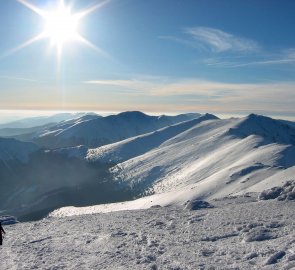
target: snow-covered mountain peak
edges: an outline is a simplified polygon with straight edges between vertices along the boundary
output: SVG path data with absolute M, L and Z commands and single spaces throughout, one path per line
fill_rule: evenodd
M 214 120 L 219 119 L 215 116 L 210 114 L 206 114 L 196 119 L 191 120 L 172 125 L 152 132 L 137 136 L 111 144 L 94 149 L 90 149 L 88 152 L 87 159 L 91 161 L 99 161 L 105 163 L 118 163 L 143 154 L 149 151 L 158 147 L 164 143 L 168 140 L 198 124 L 204 121 L 210 120 Z
M 150 150 L 139 156 L 126 160 L 112 168 L 112 172 L 117 180 L 139 190 L 160 193 L 169 191 L 184 195 L 189 194 L 194 197 L 201 198 L 223 196 L 244 190 L 249 187 L 256 184 L 281 170 L 295 165 L 294 153 L 295 149 L 293 141 L 295 132 L 292 128 L 268 117 L 253 114 L 243 118 L 218 119 L 214 116 L 208 115 L 203 116 L 207 121 L 201 118 L 183 123 L 187 125 L 186 129 L 167 139 L 156 148 Z M 128 148 L 121 152 L 122 148 L 108 149 L 108 153 L 115 153 L 116 159 L 122 153 L 126 153 Z M 188 125 L 193 121 L 194 125 Z
M 228 133 L 235 136 L 239 137 L 244 138 L 248 136 L 255 135 L 259 136 L 264 139 L 264 143 L 294 144 L 295 144 L 295 129 L 288 125 L 281 122 L 281 121 L 273 119 L 269 117 L 253 114 L 251 114 L 246 117 L 242 118 L 236 125 L 230 128 Z
M 151 116 L 135 111 L 107 117 L 85 116 L 75 120 L 56 125 L 45 137 L 52 140 L 52 144 L 58 147 L 54 150 L 36 151 L 26 163 L 15 162 L 15 159 L 25 159 L 35 148 L 20 142 L 21 146 L 8 148 L 9 142 L 13 145 L 18 141 L 5 141 L 6 148 L 0 146 L 0 164 L 2 168 L 0 180 L 4 183 L 1 189 L 0 204 L 4 210 L 14 211 L 13 214 L 31 217 L 50 208 L 54 209 L 62 205 L 90 205 L 129 200 L 133 198 L 154 193 L 153 197 L 141 198 L 145 205 L 165 205 L 182 204 L 189 200 L 219 198 L 230 195 L 243 194 L 250 191 L 260 191 L 281 182 L 293 179 L 295 167 L 295 145 L 290 143 L 294 137 L 294 129 L 277 120 L 254 114 L 241 118 L 220 119 L 209 113 L 197 118 L 193 115 L 167 116 Z M 90 144 L 105 144 L 101 147 L 89 149 Z M 3 153 L 11 153 L 3 158 Z M 19 204 L 24 206 L 19 209 Z
M 198 118 L 204 120 L 202 121 L 206 120 L 210 120 L 219 119 L 218 117 L 212 114 L 207 113 L 205 114 L 199 117 L 201 118 Z
M 88 147 L 93 148 L 112 143 L 150 132 L 182 122 L 191 120 L 198 117 L 198 114 L 185 114 L 173 116 L 164 116 L 160 118 L 156 116 L 151 116 L 138 111 L 131 111 L 103 117 L 88 115 L 73 121 L 69 121 L 63 122 L 37 134 L 33 138 L 33 142 L 34 142 L 41 146 L 53 149 L 59 148 L 72 147 L 79 145 L 85 145 Z
M 127 111 L 125 112 L 119 113 L 117 116 L 124 118 L 126 118 L 131 119 L 129 118 L 138 119 L 146 118 L 149 116 L 140 111 Z

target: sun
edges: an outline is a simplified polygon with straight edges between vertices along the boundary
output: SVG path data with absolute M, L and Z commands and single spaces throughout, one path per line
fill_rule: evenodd
M 62 54 L 63 48 L 72 42 L 80 42 L 105 55 L 108 55 L 100 49 L 85 38 L 79 33 L 79 27 L 80 21 L 90 13 L 96 10 L 111 1 L 109 0 L 101 1 L 97 4 L 85 10 L 78 12 L 74 13 L 71 7 L 65 4 L 65 0 L 56 0 L 56 4 L 55 8 L 49 10 L 40 8 L 30 3 L 26 0 L 16 0 L 20 3 L 36 13 L 42 18 L 44 27 L 42 32 L 36 36 L 25 42 L 12 50 L 11 49 L 11 53 L 13 53 L 28 46 L 37 41 L 44 39 L 48 39 L 51 45 L 56 48 L 57 52 L 58 58 L 60 58 Z
M 62 1 L 56 10 L 46 13 L 45 13 L 43 18 L 45 22 L 44 25 L 44 29 L 41 35 L 45 38 L 49 38 L 52 44 L 56 46 L 60 51 L 65 44 L 75 40 L 79 40 L 80 35 L 78 31 L 79 22 L 81 17 L 76 16 L 71 13 L 71 8 L 64 6 Z

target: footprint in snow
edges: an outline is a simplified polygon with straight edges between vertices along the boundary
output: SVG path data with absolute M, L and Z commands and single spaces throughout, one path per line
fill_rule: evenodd
M 202 221 L 204 216 L 205 215 L 194 215 L 196 216 L 192 216 L 189 218 L 187 223 L 190 224 L 196 223 Z
M 122 237 L 127 236 L 127 233 L 122 231 L 118 231 L 113 233 L 112 232 L 111 237 Z
M 246 261 L 247 260 L 252 260 L 253 258 L 257 258 L 259 256 L 258 253 L 254 252 L 252 252 L 248 254 L 245 256 Z
M 147 246 L 151 248 L 152 247 L 158 247 L 159 246 L 158 242 L 154 240 L 148 239 L 147 244 Z
M 203 249 L 200 251 L 200 255 L 205 256 L 203 257 L 207 257 L 214 256 L 212 255 L 216 252 L 213 250 L 207 249 Z
M 29 241 L 29 244 L 38 243 L 43 241 L 48 240 L 52 238 L 51 236 L 44 238 L 31 241 L 30 243 Z
M 264 264 L 266 265 L 270 265 L 275 264 L 286 255 L 286 252 L 284 251 L 279 251 L 277 252 L 272 255 L 266 260 Z
M 161 229 L 167 225 L 163 222 L 158 220 L 152 220 L 146 223 L 147 224 L 150 226 L 148 227 L 156 227 Z
M 244 234 L 243 241 L 246 242 L 263 241 L 277 238 L 277 235 L 275 234 L 270 230 L 266 228 L 262 227 L 257 227 Z

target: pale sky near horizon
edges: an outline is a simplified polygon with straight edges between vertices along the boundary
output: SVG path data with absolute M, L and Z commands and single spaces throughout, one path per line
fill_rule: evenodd
M 39 14 L 54 11 L 60 0 L 1 0 L 0 5 L 0 110 L 41 110 L 114 111 L 137 110 L 148 112 L 206 112 L 229 115 L 254 113 L 283 116 L 295 117 L 295 15 L 295 1 L 263 0 L 259 1 L 227 0 L 109 0 L 105 1 L 91 0 L 79 0 L 64 1 L 65 7 L 71 7 L 70 15 L 86 11 L 77 24 L 77 39 L 65 42 L 61 53 L 52 39 L 53 33 L 48 30 L 46 17 Z M 36 37 L 36 42 L 28 42 Z

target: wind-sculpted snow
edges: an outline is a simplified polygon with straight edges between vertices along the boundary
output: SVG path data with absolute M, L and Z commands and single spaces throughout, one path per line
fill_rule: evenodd
M 286 183 L 291 180 L 294 179 L 295 171 L 295 166 L 292 166 L 292 167 L 277 171 L 272 175 L 259 182 L 244 190 L 244 192 L 249 192 L 262 191 L 277 186 L 281 186 L 285 184 L 283 183 Z
M 259 199 L 264 200 L 276 199 L 281 201 L 286 200 L 295 200 L 295 180 L 291 181 L 287 181 L 282 187 L 273 187 L 273 188 L 262 191 L 259 196 Z
M 252 114 L 251 113 L 248 117 L 244 118 L 234 127 L 229 130 L 229 134 L 232 134 L 239 137 L 246 137 L 252 135 L 257 135 L 263 138 L 265 144 L 274 143 L 287 144 L 291 144 L 295 145 L 295 128 L 278 120 L 263 116 Z
M 85 145 L 34 152 L 26 165 L 17 163 L 14 159 L 0 163 L 0 209 L 5 214 L 15 215 L 21 220 L 30 220 L 42 217 L 54 209 L 67 205 L 85 206 L 129 200 L 153 194 L 154 196 L 120 204 L 119 210 L 148 208 L 155 205 L 178 205 L 188 201 L 205 200 L 250 192 L 259 192 L 281 185 L 294 178 L 295 166 L 295 147 L 293 143 L 294 129 L 280 121 L 261 116 L 253 115 L 244 118 L 218 119 L 214 116 L 208 114 L 193 120 L 186 121 L 91 150 Z M 138 128 L 155 128 L 159 123 L 167 125 L 174 121 L 179 121 L 187 116 L 165 117 L 167 116 L 151 117 L 139 112 L 128 112 L 104 118 L 93 115 L 57 124 L 56 134 L 52 129 L 52 138 L 66 130 L 72 130 L 99 121 L 107 121 L 108 132 L 114 131 L 110 136 L 116 136 L 121 132 L 129 135 L 139 132 Z M 103 209 L 118 209 L 118 205 L 102 205 Z M 119 128 L 128 124 L 128 132 Z M 97 206 L 93 206 L 89 212 L 97 211 Z M 90 130 L 89 137 L 98 135 Z M 102 129 L 100 135 L 107 131 Z M 71 212 L 78 211 L 74 207 Z
M 90 149 L 87 155 L 87 159 L 90 161 L 99 161 L 105 163 L 117 163 L 125 161 L 134 157 L 139 156 L 159 146 L 163 143 L 169 139 L 174 137 L 178 134 L 181 133 L 199 123 L 203 121 L 217 119 L 217 117 L 209 114 L 205 114 L 205 115 L 193 120 L 174 125 L 149 133 L 121 141 L 120 142 L 104 146 L 94 149 Z
M 154 131 L 167 126 L 200 117 L 200 114 L 187 114 L 172 116 L 150 116 L 143 113 L 134 111 L 136 112 L 124 112 L 117 115 L 112 115 L 104 117 L 98 117 L 83 119 L 74 123 L 64 123 L 64 125 L 58 125 L 51 128 L 36 136 L 33 141 L 45 147 L 52 148 L 52 149 L 57 148 L 72 147 L 82 145 L 93 148 L 104 145 L 120 141 L 132 137 Z
M 143 269 L 183 270 L 208 269 L 295 269 L 294 202 L 268 201 L 255 201 L 255 197 L 248 197 L 233 197 L 210 201 L 214 208 L 202 209 L 194 211 L 186 210 L 182 207 L 160 207 L 134 211 L 124 211 L 108 213 L 65 217 L 50 217 L 37 222 L 20 223 L 4 227 L 7 234 L 0 252 L 1 270 L 20 269 L 104 269 L 109 270 L 120 269 L 124 270 Z
M 153 192 L 159 193 L 175 190 L 175 194 L 179 193 L 179 188 L 185 189 L 188 193 L 201 198 L 214 198 L 244 191 L 254 186 L 259 187 L 259 183 L 279 172 L 291 169 L 295 164 L 295 149 L 293 142 L 294 130 L 278 121 L 260 116 L 251 115 L 242 119 L 232 119 L 203 121 L 167 140 L 156 148 L 140 156 L 129 159 L 112 168 L 112 172 L 115 178 L 124 185 L 128 185 L 132 188 L 146 193 Z M 116 148 L 110 145 L 108 151 L 118 153 Z M 264 185 L 254 191 L 263 191 Z M 283 179 L 286 181 L 291 179 Z

